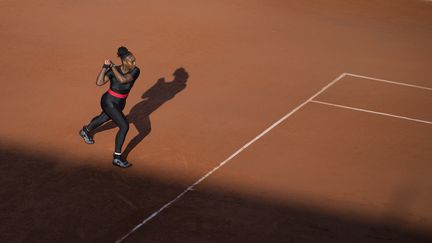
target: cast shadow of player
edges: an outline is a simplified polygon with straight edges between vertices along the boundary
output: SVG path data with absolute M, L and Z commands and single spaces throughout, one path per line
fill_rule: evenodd
M 167 101 L 173 98 L 178 93 L 186 88 L 186 83 L 189 77 L 189 75 L 184 68 L 177 68 L 173 74 L 174 78 L 172 81 L 167 81 L 163 78 L 158 79 L 156 83 L 152 87 L 145 91 L 141 97 L 143 100 L 132 107 L 128 115 L 126 115 L 128 122 L 133 124 L 139 132 L 135 137 L 131 139 L 122 153 L 125 159 L 129 154 L 151 131 L 151 122 L 149 117 L 151 113 L 155 111 Z M 95 129 L 92 134 L 94 134 L 118 127 L 111 119 L 110 121 Z

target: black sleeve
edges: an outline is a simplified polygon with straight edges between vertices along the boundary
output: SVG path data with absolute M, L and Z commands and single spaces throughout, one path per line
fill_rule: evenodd
M 111 80 L 114 75 L 111 69 L 109 70 L 104 74 L 110 79 Z
M 133 80 L 135 80 L 139 77 L 140 73 L 140 69 L 138 68 L 136 68 L 131 71 L 131 75 L 133 78 Z

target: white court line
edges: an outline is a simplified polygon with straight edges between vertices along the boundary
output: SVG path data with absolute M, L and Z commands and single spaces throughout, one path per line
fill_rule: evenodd
M 216 167 L 214 168 L 194 183 L 183 191 L 183 192 L 160 208 L 160 209 L 153 213 L 136 226 L 120 239 L 115 242 L 119 243 L 126 239 L 126 238 L 161 212 L 183 196 L 189 191 L 192 191 L 196 185 L 197 185 L 217 170 L 248 147 L 259 139 L 271 130 L 293 114 L 304 106 L 335 83 L 341 79 L 347 74 L 343 73 L 307 100 L 298 106 L 290 112 L 276 122 L 261 133 L 249 142 L 243 146 Z
M 311 100 L 312 103 L 316 103 L 325 105 L 337 107 L 347 109 L 364 112 L 381 115 L 386 116 L 403 119 L 412 121 L 430 124 L 432 124 L 432 122 L 430 121 L 428 121 L 417 119 L 401 116 L 391 114 L 387 113 L 379 112 L 368 110 L 358 108 L 347 106 L 341 105 L 325 102 L 315 100 Z
M 344 73 L 348 76 L 351 76 L 360 78 L 373 80 L 376 81 L 388 83 L 404 86 L 416 88 L 432 91 L 432 88 L 428 87 L 421 86 L 415 85 L 399 82 L 392 81 L 388 80 L 371 77 L 356 74 L 348 73 Z

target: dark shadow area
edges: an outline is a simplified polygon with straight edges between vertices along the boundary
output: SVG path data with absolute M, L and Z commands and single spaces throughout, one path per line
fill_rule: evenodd
M 141 97 L 143 100 L 134 105 L 126 117 L 128 119 L 129 123 L 134 125 L 138 131 L 138 134 L 130 140 L 123 150 L 123 155 L 126 159 L 129 154 L 151 131 L 151 127 L 150 114 L 156 110 L 166 102 L 174 97 L 178 93 L 186 88 L 186 85 L 189 75 L 184 68 L 177 68 L 173 74 L 174 78 L 172 81 L 167 81 L 163 78 L 158 79 L 152 87 L 143 93 Z M 112 121 L 110 121 L 92 131 L 92 135 L 96 134 L 100 132 L 115 128 L 118 126 Z
M 66 159 L 56 159 L 40 152 L 30 152 L 18 146 L 14 147 L 0 141 L 0 181 L 1 185 L 0 194 L 0 242 L 72 242 L 83 243 L 114 242 L 147 217 L 184 190 L 187 185 L 169 184 L 163 179 L 152 178 L 148 175 L 133 175 L 132 170 L 122 170 L 113 166 L 111 170 L 80 166 L 75 167 L 65 166 L 75 163 Z M 191 191 L 128 238 L 123 242 L 287 242 L 432 242 L 432 235 L 407 230 L 392 224 L 378 224 L 355 218 L 327 212 L 293 203 L 276 203 L 264 198 L 252 198 L 221 191 Z M 86 164 L 98 164 L 94 161 L 82 161 Z
M 371 242 L 432 242 L 432 234 L 423 232 L 415 232 L 407 230 L 400 226 L 398 221 L 389 221 L 385 223 L 379 223 L 335 213 L 320 210 L 293 202 L 283 203 L 272 202 L 264 198 L 255 198 L 238 195 L 237 193 L 225 191 L 221 185 L 220 190 L 195 190 L 176 202 L 174 206 L 164 212 L 144 227 L 128 238 L 128 243 L 151 242 L 226 242 L 234 243 L 239 242 L 266 242 L 335 243 L 356 242 L 360 243 Z

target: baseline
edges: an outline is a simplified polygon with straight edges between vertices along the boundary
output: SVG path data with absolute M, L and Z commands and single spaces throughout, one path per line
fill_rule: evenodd
M 432 91 L 432 88 L 428 87 L 415 85 L 399 82 L 393 81 L 377 78 L 361 75 L 350 73 L 345 73 L 346 76 L 350 76 L 360 78 L 372 80 L 382 82 L 399 85 L 404 86 L 421 89 Z
M 358 108 L 347 106 L 331 103 L 314 100 L 309 101 L 312 103 L 314 103 L 321 104 L 331 106 L 347 109 L 352 110 L 358 111 L 375 114 L 392 117 L 402 119 L 418 122 L 429 124 L 431 124 L 432 126 L 432 122 L 430 121 L 423 120 L 412 118 L 401 116 L 391 114 L 387 113 L 380 112 L 369 110 Z

